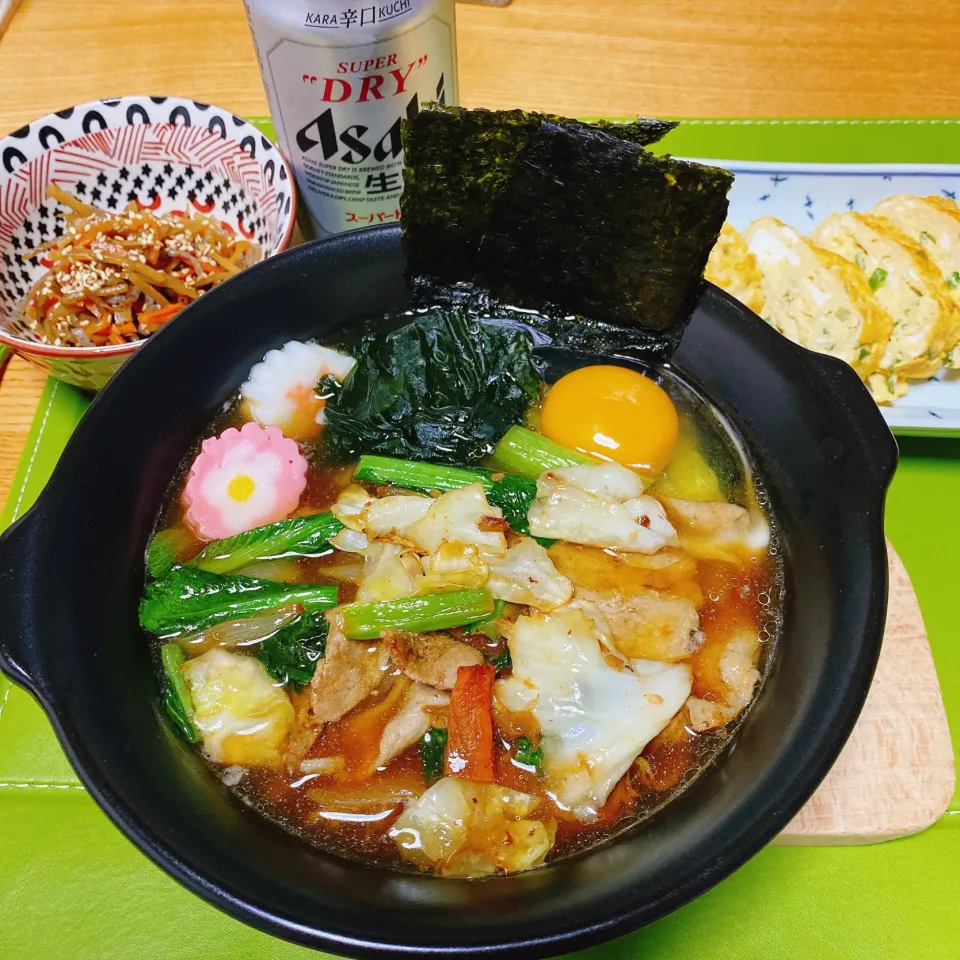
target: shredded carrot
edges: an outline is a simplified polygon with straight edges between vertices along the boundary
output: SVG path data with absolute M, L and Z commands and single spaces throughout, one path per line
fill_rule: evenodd
M 155 325 L 167 322 L 184 309 L 184 304 L 172 303 L 165 307 L 154 310 L 143 311 L 139 316 L 140 322 L 147 325 Z
M 35 282 L 18 307 L 22 320 L 43 342 L 82 347 L 91 345 L 121 344 L 147 337 L 207 290 L 260 259 L 261 249 L 208 216 L 185 216 L 181 210 L 162 214 L 130 202 L 120 214 L 104 211 L 85 203 L 53 184 L 46 193 L 65 207 L 66 231 L 23 256 L 27 260 L 41 258 L 48 271 Z
M 447 731 L 448 735 L 445 768 L 447 774 L 479 782 L 494 782 L 494 751 L 492 709 L 494 683 L 496 671 L 492 664 L 481 665 L 459 667 L 449 706 Z

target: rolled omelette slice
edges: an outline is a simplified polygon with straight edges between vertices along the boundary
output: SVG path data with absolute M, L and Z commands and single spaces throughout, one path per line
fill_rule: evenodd
M 725 290 L 757 314 L 763 314 L 764 299 L 761 287 L 762 277 L 755 256 L 751 254 L 741 233 L 728 222 L 724 222 L 718 239 L 709 257 L 705 272 L 706 279 Z
M 939 270 L 918 244 L 888 220 L 868 214 L 848 212 L 829 216 L 812 234 L 814 242 L 854 262 L 863 272 L 881 305 L 892 317 L 894 326 L 878 372 L 887 377 L 889 389 L 896 394 L 903 380 L 933 376 L 943 365 L 960 338 L 960 315 Z
M 960 307 L 960 209 L 955 202 L 947 198 L 933 196 L 924 198 L 911 195 L 902 194 L 887 198 L 876 205 L 872 214 L 887 219 L 919 245 L 938 268 L 955 303 Z
M 818 247 L 792 227 L 772 217 L 765 217 L 752 222 L 743 235 L 749 252 L 754 255 L 762 275 L 761 284 L 765 302 L 763 318 L 778 331 L 806 348 L 845 360 L 864 380 L 877 370 L 892 329 L 892 320 L 873 295 L 867 282 L 856 266 L 833 253 Z

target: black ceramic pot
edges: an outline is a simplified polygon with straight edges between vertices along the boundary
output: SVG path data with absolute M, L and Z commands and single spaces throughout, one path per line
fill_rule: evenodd
M 674 364 L 724 410 L 744 438 L 771 495 L 785 550 L 787 616 L 771 675 L 731 746 L 711 769 L 660 814 L 605 847 L 531 873 L 482 881 L 440 880 L 374 868 L 329 855 L 298 840 L 238 804 L 165 722 L 146 641 L 137 624 L 145 544 L 169 479 L 186 450 L 266 350 L 293 338 L 314 337 L 407 304 L 399 229 L 388 226 L 299 247 L 252 269 L 200 299 L 180 320 L 136 352 L 87 411 L 38 504 L 0 539 L 0 667 L 38 697 L 85 786 L 124 833 L 159 865 L 202 897 L 256 927 L 303 944 L 346 954 L 554 954 L 627 932 L 687 902 L 735 870 L 783 828 L 815 789 L 838 755 L 860 711 L 876 664 L 885 616 L 887 567 L 883 531 L 883 499 L 896 462 L 896 445 L 867 392 L 847 365 L 797 348 L 716 287 L 707 289 L 682 340 Z

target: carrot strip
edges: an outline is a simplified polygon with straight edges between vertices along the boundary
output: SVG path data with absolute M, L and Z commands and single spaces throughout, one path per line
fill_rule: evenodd
M 449 706 L 447 731 L 448 735 L 445 763 L 446 774 L 481 782 L 494 782 L 494 750 L 492 713 L 493 691 L 496 669 L 490 664 L 481 665 L 459 667 Z
M 167 306 L 162 308 L 141 312 L 138 316 L 139 321 L 146 324 L 158 324 L 166 322 L 178 313 L 182 311 L 185 305 L 178 303 L 172 303 Z

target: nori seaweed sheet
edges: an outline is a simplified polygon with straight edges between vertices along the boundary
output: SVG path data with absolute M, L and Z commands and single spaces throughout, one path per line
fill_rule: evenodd
M 684 325 L 701 293 L 704 266 L 727 213 L 727 194 L 733 178 L 727 171 L 651 154 L 643 148 L 673 127 L 667 122 L 641 120 L 626 125 L 594 124 L 519 111 L 471 111 L 430 105 L 404 126 L 405 188 L 401 202 L 409 279 L 420 302 L 436 302 L 457 287 L 460 301 L 481 290 L 493 300 L 552 315 L 573 314 L 658 335 Z
M 538 116 L 517 110 L 497 113 L 453 107 L 442 108 L 429 105 L 420 111 L 415 122 L 402 125 L 405 155 L 404 186 L 401 203 L 408 275 L 412 278 L 430 278 L 444 284 L 473 281 L 472 265 L 490 220 L 495 200 L 508 190 L 517 159 L 542 122 Z

